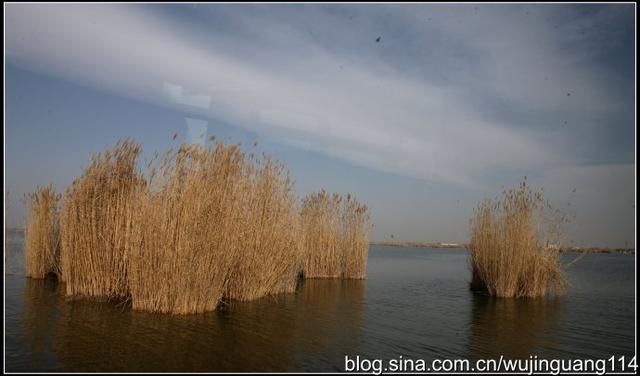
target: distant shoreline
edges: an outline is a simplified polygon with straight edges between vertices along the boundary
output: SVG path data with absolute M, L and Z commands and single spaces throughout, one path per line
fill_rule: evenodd
M 462 248 L 466 248 L 467 244 L 459 243 L 442 243 L 420 242 L 401 242 L 379 241 L 370 241 L 369 245 L 376 245 L 392 247 L 403 248 Z
M 398 248 L 420 248 L 443 249 L 466 249 L 468 244 L 460 243 L 443 243 L 421 242 L 406 242 L 372 241 L 368 244 L 374 245 Z M 562 253 L 607 253 L 630 254 L 635 254 L 635 248 L 617 248 L 595 247 L 565 247 L 558 250 Z
M 443 249 L 466 249 L 468 244 L 462 243 L 415 242 L 403 242 L 399 241 L 395 242 L 387 241 L 370 241 L 368 245 L 374 245 L 398 248 L 420 248 Z M 628 254 L 635 254 L 635 248 L 618 248 L 596 247 L 565 247 L 558 250 L 562 253 L 605 253 Z M 25 229 L 15 228 L 6 228 L 7 233 L 23 233 Z

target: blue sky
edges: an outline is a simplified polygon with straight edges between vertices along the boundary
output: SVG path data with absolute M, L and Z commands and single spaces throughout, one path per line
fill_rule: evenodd
M 178 132 L 182 141 L 193 142 L 202 130 L 221 139 L 250 145 L 257 140 L 259 148 L 286 163 L 301 195 L 323 188 L 344 193 L 351 192 L 371 207 L 373 222 L 372 238 L 423 241 L 467 241 L 468 221 L 477 202 L 519 182 L 525 175 L 534 187 L 544 187 L 548 199 L 573 217 L 568 239 L 578 245 L 615 246 L 634 245 L 635 199 L 635 68 L 634 64 L 635 8 L 629 4 L 607 5 L 389 4 L 349 5 L 113 4 L 89 5 L 9 4 L 5 6 L 5 177 L 8 226 L 21 227 L 24 222 L 23 194 L 50 182 L 62 191 L 87 163 L 89 155 L 129 136 L 141 143 L 147 156 L 170 145 L 172 133 Z

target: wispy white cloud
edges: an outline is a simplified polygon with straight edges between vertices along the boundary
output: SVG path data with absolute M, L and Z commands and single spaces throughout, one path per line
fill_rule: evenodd
M 537 171 L 560 164 L 573 165 L 580 160 L 569 143 L 545 143 L 544 129 L 520 126 L 494 116 L 500 109 L 482 107 L 482 103 L 492 102 L 513 106 L 533 115 L 574 112 L 602 113 L 615 110 L 620 103 L 595 67 L 580 64 L 580 55 L 565 49 L 574 42 L 551 30 L 553 20 L 543 10 L 531 16 L 515 8 L 482 7 L 478 10 L 456 7 L 409 8 L 399 7 L 354 7 L 341 14 L 332 8 L 278 7 L 243 8 L 219 6 L 203 7 L 196 24 L 187 18 L 171 16 L 159 8 L 123 5 L 45 5 L 11 4 L 6 7 L 6 44 L 8 61 L 165 106 L 177 106 L 198 115 L 228 122 L 287 144 L 307 148 L 371 168 L 414 177 L 444 181 L 470 187 L 482 185 L 485 177 L 498 173 Z M 204 98 L 209 107 L 187 106 L 175 98 L 177 84 L 179 94 Z M 374 42 L 382 34 L 382 43 Z

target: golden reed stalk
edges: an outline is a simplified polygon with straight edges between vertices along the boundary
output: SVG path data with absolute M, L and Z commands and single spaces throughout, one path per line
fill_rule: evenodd
M 298 227 L 296 197 L 293 191 L 293 183 L 281 164 L 275 163 L 268 156 L 256 162 L 251 155 L 246 166 L 246 185 L 243 198 L 238 201 L 244 204 L 241 216 L 243 222 L 240 228 L 240 243 L 238 247 L 240 251 L 233 267 L 226 293 L 226 298 L 240 300 L 252 300 L 263 296 L 287 292 L 292 292 L 296 289 L 298 273 L 301 268 L 302 254 L 298 237 Z
M 342 219 L 341 247 L 343 251 L 342 264 L 342 278 L 347 279 L 365 279 L 366 275 L 368 251 L 369 245 L 369 236 L 370 220 L 367 206 L 361 204 L 352 196 L 349 193 L 343 202 Z
M 130 294 L 127 278 L 127 255 L 130 251 L 135 233 L 140 230 L 134 225 L 134 198 L 145 183 L 137 173 L 136 161 L 140 151 L 140 146 L 130 141 L 118 142 L 114 149 L 93 156 L 90 165 L 66 192 L 61 213 L 61 239 L 62 245 L 60 261 L 63 281 L 66 282 L 66 294 L 72 296 L 97 297 L 111 299 L 124 299 Z
M 139 197 L 136 221 L 139 231 L 139 237 L 130 253 L 129 280 L 133 309 L 173 313 L 196 313 L 215 309 L 223 295 L 229 276 L 229 271 L 238 254 L 238 229 L 242 223 L 239 215 L 241 198 L 243 194 L 243 174 L 242 153 L 236 145 L 226 146 L 219 144 L 213 149 L 183 145 L 174 153 L 167 151 L 162 161 L 156 183 L 147 185 L 147 190 Z M 156 177 L 151 175 L 150 182 Z
M 366 275 L 366 263 L 368 252 L 368 241 L 369 219 L 367 207 L 358 203 L 350 194 L 344 199 L 338 194 L 329 195 L 325 190 L 308 195 L 304 198 L 301 211 L 302 240 L 305 256 L 303 271 L 305 278 L 331 278 L 364 279 Z
M 564 291 L 565 283 L 564 273 L 560 264 L 558 250 L 552 246 L 560 233 L 559 228 L 563 217 L 549 217 L 544 214 L 551 208 L 544 201 L 541 192 L 532 192 L 524 180 L 518 189 L 504 191 L 501 200 L 485 200 L 479 205 L 471 222 L 471 237 L 469 246 L 472 274 L 471 289 L 482 290 L 492 296 L 505 297 L 531 297 L 544 296 L 551 293 L 560 294 Z
M 52 186 L 48 186 L 39 188 L 33 193 L 25 196 L 28 206 L 27 213 L 27 223 L 25 233 L 25 271 L 27 277 L 40 279 L 45 278 L 47 274 L 52 273 L 59 275 L 59 229 L 58 206 L 60 195 L 56 194 Z
M 337 194 L 329 195 L 326 191 L 322 191 L 308 195 L 303 200 L 301 216 L 304 240 L 303 246 L 306 254 L 304 265 L 304 278 L 338 278 L 341 274 L 341 253 L 339 249 L 339 240 L 340 222 L 339 213 L 341 197 Z

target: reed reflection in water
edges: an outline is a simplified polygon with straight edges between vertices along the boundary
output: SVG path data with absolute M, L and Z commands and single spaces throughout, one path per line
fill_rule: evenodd
M 533 355 L 550 359 L 607 358 L 612 355 L 632 357 L 635 353 L 635 264 L 633 255 L 593 254 L 583 258 L 569 269 L 569 287 L 562 299 L 492 299 L 469 292 L 469 263 L 465 250 L 372 248 L 369 253 L 367 281 L 306 280 L 296 292 L 244 303 L 233 302 L 207 314 L 180 316 L 145 314 L 110 303 L 65 299 L 58 291 L 62 286 L 25 278 L 22 264 L 8 265 L 5 277 L 5 363 L 8 371 L 184 371 L 303 371 L 314 372 L 343 371 L 345 355 L 376 359 L 407 358 L 424 360 L 490 358 L 503 354 L 509 358 L 521 358 Z M 21 248 L 7 248 L 6 263 L 23 261 Z M 576 255 L 563 254 L 563 264 L 572 261 Z M 17 256 L 10 254 L 13 249 L 21 252 Z
M 40 347 L 32 352 L 55 356 L 56 370 L 69 371 L 186 371 L 194 372 L 215 371 L 280 371 L 303 370 L 314 364 L 329 365 L 336 370 L 341 369 L 343 358 L 339 354 L 349 351 L 358 340 L 363 313 L 364 280 L 305 280 L 295 294 L 286 294 L 249 302 L 232 302 L 215 312 L 193 315 L 168 315 L 137 312 L 113 303 L 66 299 L 58 292 L 59 284 L 34 280 L 26 280 L 24 325 L 32 345 Z M 45 359 L 33 359 L 32 367 L 41 363 L 44 369 L 52 370 Z
M 55 275 L 50 275 L 43 279 L 36 279 L 26 278 L 24 289 L 24 310 L 23 331 L 28 340 L 29 350 L 34 364 L 46 363 L 48 359 L 55 356 L 51 351 L 52 343 L 56 329 L 56 324 L 59 319 L 59 305 L 63 302 L 59 290 L 60 286 Z
M 544 348 L 553 347 L 554 333 L 560 322 L 564 301 L 563 297 L 513 299 L 509 298 L 498 298 L 475 294 L 472 299 L 470 341 L 470 355 L 475 359 L 481 359 L 498 358 L 502 355 L 511 359 L 527 359 L 531 355 L 544 355 Z

